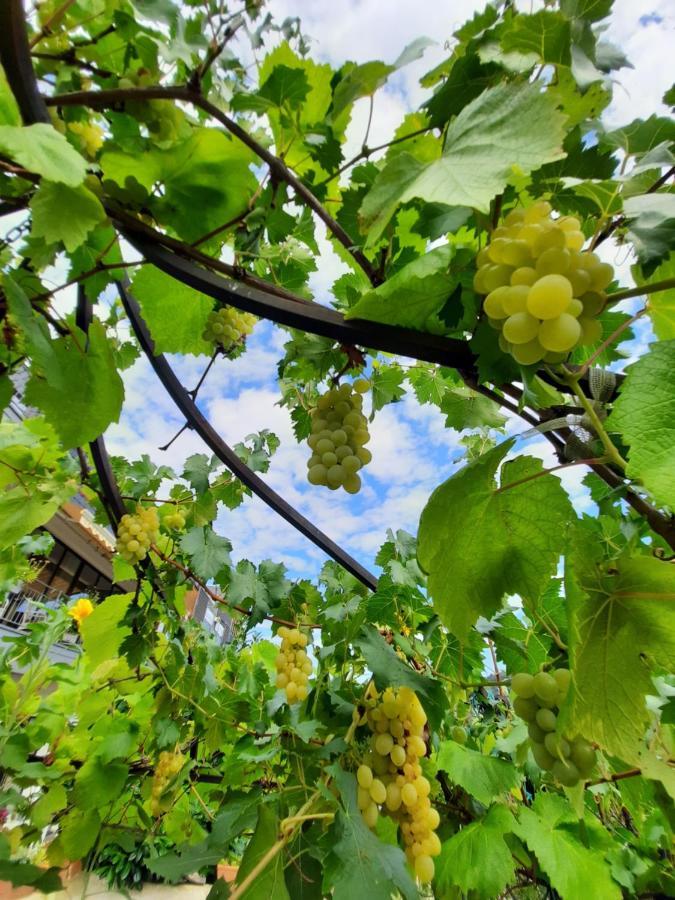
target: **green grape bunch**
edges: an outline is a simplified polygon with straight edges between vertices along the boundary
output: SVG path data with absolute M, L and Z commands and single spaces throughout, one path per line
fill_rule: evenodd
M 485 296 L 483 308 L 491 325 L 500 332 L 499 341 L 502 350 L 511 354 L 520 365 L 531 365 L 541 362 L 560 363 L 576 346 L 596 344 L 603 336 L 602 324 L 596 319 L 606 304 L 606 289 L 614 277 L 613 266 L 601 261 L 594 252 L 582 250 L 585 240 L 578 219 L 572 216 L 553 218 L 551 204 L 541 200 L 526 209 L 516 207 L 509 212 L 500 226 L 495 229 L 487 246 L 478 253 L 474 289 Z
M 123 515 L 118 526 L 116 548 L 117 552 L 127 561 L 134 565 L 142 561 L 146 557 L 151 544 L 157 541 L 159 534 L 159 521 L 156 507 L 145 508 L 139 505 L 135 514 L 127 514 Z
M 178 507 L 173 507 L 170 511 L 165 514 L 163 518 L 163 524 L 168 528 L 175 531 L 181 531 L 184 529 L 186 521 L 184 513 Z
M 252 331 L 258 319 L 250 314 L 238 311 L 232 307 L 225 306 L 211 312 L 208 316 L 202 337 L 205 341 L 220 346 L 223 350 L 228 351 L 244 340 Z
M 372 455 L 364 445 L 369 442 L 368 420 L 362 412 L 363 394 L 369 390 L 370 384 L 364 379 L 358 379 L 352 384 L 344 383 L 320 396 L 316 407 L 311 410 L 312 430 L 307 442 L 312 454 L 307 464 L 309 484 L 326 486 L 333 491 L 342 487 L 347 493 L 357 494 L 361 487 L 361 479 L 357 473 L 372 460 Z
M 596 765 L 596 753 L 592 745 L 581 736 L 572 737 L 562 734 L 558 724 L 558 713 L 567 696 L 572 676 L 568 669 L 556 669 L 552 673 L 540 672 L 533 676 L 527 672 L 513 675 L 511 686 L 516 696 L 513 706 L 515 713 L 527 722 L 533 757 L 541 769 L 551 772 L 558 782 L 564 786 L 572 787 L 588 777 Z
M 277 634 L 281 639 L 281 645 L 275 661 L 275 666 L 277 671 L 276 682 L 276 687 L 284 690 L 289 704 L 304 701 L 308 694 L 308 679 L 312 672 L 312 662 L 306 651 L 308 637 L 297 628 L 289 628 L 282 626 L 278 629 Z
M 153 776 L 150 803 L 152 814 L 158 817 L 163 811 L 162 798 L 168 787 L 182 769 L 185 759 L 182 753 L 168 751 L 161 751 Z
M 425 884 L 433 880 L 435 869 L 433 858 L 440 853 L 441 843 L 436 832 L 441 818 L 430 801 L 431 783 L 423 776 L 420 759 L 426 755 L 426 744 L 423 735 L 427 717 L 417 696 L 410 688 L 402 687 L 397 690 L 388 687 L 381 695 L 370 696 L 366 701 L 367 710 L 359 724 L 367 724 L 371 732 L 371 748 L 365 755 L 357 770 L 358 794 L 358 806 L 368 827 L 375 829 L 381 811 L 397 822 L 408 860 L 420 882 Z

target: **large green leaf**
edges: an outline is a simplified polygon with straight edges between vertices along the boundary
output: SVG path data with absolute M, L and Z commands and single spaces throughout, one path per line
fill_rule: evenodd
M 675 195 L 670 193 L 650 193 L 627 198 L 624 203 L 624 213 L 629 222 L 628 236 L 632 241 L 640 261 L 647 262 L 664 258 L 675 244 Z
M 500 413 L 498 405 L 490 399 L 466 387 L 457 387 L 447 392 L 442 400 L 440 407 L 446 418 L 445 423 L 446 427 L 462 431 L 466 429 L 487 427 L 500 428 L 506 421 L 505 417 Z
M 566 574 L 566 593 L 572 617 L 571 643 L 574 677 L 574 701 L 570 716 L 569 730 L 596 741 L 610 752 L 629 760 L 636 758 L 648 721 L 645 694 L 654 691 L 652 677 L 661 669 L 670 671 L 675 654 L 675 572 L 672 566 L 652 556 L 614 560 L 608 570 L 571 561 Z
M 443 844 L 442 851 L 436 865 L 436 882 L 445 889 L 455 885 L 466 894 L 472 893 L 482 898 L 498 897 L 514 876 L 515 863 L 510 849 L 503 836 L 512 831 L 514 823 L 513 815 L 506 806 L 496 805 L 490 809 L 485 817 L 465 827 Z
M 25 393 L 26 402 L 42 410 L 59 435 L 65 448 L 71 448 L 85 444 L 101 435 L 111 423 L 118 421 L 124 396 L 124 387 L 116 368 L 111 346 L 107 339 L 104 326 L 97 320 L 90 325 L 87 337 L 78 328 L 72 328 L 72 335 L 55 339 L 51 344 L 52 354 L 48 364 L 43 365 L 40 371 L 33 371 Z
M 77 806 L 83 809 L 94 808 L 100 809 L 117 798 L 125 785 L 129 767 L 120 761 L 103 763 L 99 757 L 90 757 L 78 772 L 74 783 L 73 798 Z
M 442 743 L 439 749 L 437 761 L 438 767 L 448 773 L 451 781 L 459 785 L 481 803 L 487 806 L 496 798 L 518 786 L 522 776 L 513 764 L 497 757 L 484 755 L 449 739 Z
M 657 338 L 662 341 L 675 340 L 675 287 L 667 290 L 652 293 L 645 296 L 647 311 Z M 667 279 L 675 279 L 675 253 L 671 253 L 669 257 L 654 270 L 648 279 L 643 278 L 640 265 L 633 266 L 632 271 L 633 277 L 638 285 L 658 282 Z
M 501 191 L 514 176 L 527 174 L 545 164 L 563 157 L 564 117 L 555 107 L 553 102 L 535 85 L 502 84 L 488 89 L 461 111 L 448 128 L 442 158 L 423 166 L 408 154 L 399 154 L 383 169 L 365 198 L 361 210 L 363 224 L 369 231 L 367 246 L 378 240 L 398 205 L 414 198 L 455 206 L 467 206 L 486 212 L 493 197 Z
M 512 23 L 504 30 L 501 45 L 505 51 L 526 54 L 534 53 L 541 62 L 570 66 L 570 26 L 568 20 L 559 13 L 546 10 L 542 10 L 532 15 L 522 14 L 515 16 Z
M 94 667 L 106 660 L 116 657 L 122 642 L 129 633 L 129 629 L 120 625 L 132 599 L 132 594 L 111 596 L 102 603 L 97 605 L 94 610 L 80 625 L 80 630 L 87 659 Z
M 603 858 L 603 849 L 608 839 L 595 819 L 589 816 L 581 823 L 566 800 L 562 797 L 548 793 L 538 793 L 531 808 L 522 807 L 519 813 L 519 820 L 514 830 L 534 853 L 552 885 L 564 900 L 578 900 L 582 897 L 592 897 L 604 900 L 620 900 L 622 893 L 618 885 L 612 880 L 609 866 Z
M 371 625 L 365 625 L 354 642 L 363 655 L 367 665 L 374 677 L 377 688 L 382 689 L 388 685 L 409 687 L 420 696 L 432 728 L 436 729 L 441 721 L 446 707 L 447 699 L 443 686 L 438 680 L 421 675 L 397 656 L 394 650 L 384 639 L 377 629 Z
M 7 125 L 0 125 L 0 151 L 28 170 L 50 181 L 62 183 L 74 187 L 82 183 L 86 174 L 86 161 L 68 142 L 66 138 L 52 127 L 43 123 L 22 127 Z
M 357 804 L 357 786 L 355 777 L 334 766 L 331 771 L 339 789 L 343 805 L 338 811 L 330 833 L 331 854 L 326 861 L 326 873 L 333 888 L 332 897 L 336 900 L 353 900 L 364 895 L 365 888 L 369 900 L 388 900 L 398 892 L 407 900 L 413 900 L 419 895 L 408 872 L 404 854 L 398 847 L 383 843 L 367 826 Z
M 230 565 L 230 553 L 232 546 L 229 540 L 218 535 L 209 527 L 193 527 L 180 540 L 181 549 L 190 556 L 191 562 L 195 572 L 203 579 L 209 580 L 215 577 L 222 568 Z
M 270 805 L 261 804 L 258 810 L 258 819 L 256 829 L 245 851 L 237 876 L 237 884 L 241 884 L 244 879 L 264 857 L 267 852 L 276 841 L 278 836 L 278 819 L 275 809 Z M 251 884 L 242 895 L 242 900 L 290 900 L 284 878 L 284 858 L 279 852 L 259 873 Z
M 638 480 L 652 493 L 657 502 L 675 509 L 675 340 L 652 344 L 647 353 L 630 366 L 607 424 L 608 430 L 618 432 L 629 446 L 627 475 Z
M 437 248 L 414 260 L 377 288 L 366 292 L 348 312 L 346 318 L 361 318 L 400 326 L 424 329 L 427 319 L 442 308 L 457 281 L 449 272 L 452 250 L 449 245 Z
M 418 559 L 429 576 L 428 586 L 436 611 L 450 630 L 464 640 L 479 616 L 491 617 L 499 608 L 504 594 L 520 594 L 528 604 L 535 604 L 555 571 L 559 557 L 565 546 L 567 527 L 574 516 L 569 500 L 556 476 L 544 474 L 541 461 L 528 457 L 519 457 L 503 466 L 499 485 L 494 481 L 497 468 L 513 445 L 513 440 L 508 440 L 466 466 L 435 490 L 422 513 L 418 537 Z
M 34 237 L 42 237 L 47 244 L 62 242 L 68 252 L 72 252 L 84 242 L 87 236 L 105 217 L 105 211 L 100 201 L 93 193 L 83 186 L 72 187 L 56 182 L 43 181 L 31 200 L 31 209 L 33 215 L 31 232 Z
M 213 309 L 213 301 L 208 297 L 177 281 L 154 267 L 144 266 L 133 279 L 132 292 L 140 305 L 143 317 L 152 335 L 157 353 L 177 353 L 199 355 L 212 352 L 213 346 L 201 338 L 208 315 Z

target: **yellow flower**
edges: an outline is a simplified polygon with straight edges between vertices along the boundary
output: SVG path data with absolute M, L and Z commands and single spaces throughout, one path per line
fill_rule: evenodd
M 80 599 L 72 606 L 68 610 L 68 614 L 80 625 L 82 621 L 88 617 L 93 611 L 94 607 L 91 601 L 85 598 L 86 599 Z

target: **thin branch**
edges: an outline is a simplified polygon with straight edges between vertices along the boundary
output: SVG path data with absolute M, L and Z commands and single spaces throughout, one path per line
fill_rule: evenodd
M 577 460 L 560 464 L 547 469 L 543 469 L 533 474 L 502 486 L 494 491 L 494 494 L 498 494 L 557 471 L 579 465 L 587 465 L 591 466 L 608 462 L 606 457 Z
M 642 296 L 675 288 L 675 277 L 657 282 L 635 286 L 635 287 L 611 293 L 607 297 L 607 303 L 613 303 L 618 302 L 622 300 L 634 297 Z
M 188 567 L 163 553 L 156 545 L 152 544 L 151 549 L 162 561 L 179 571 L 188 579 L 198 584 L 214 602 L 218 603 L 249 617 L 253 615 L 256 611 L 229 602 L 226 598 L 214 591 Z M 293 628 L 297 627 L 298 623 L 270 615 L 266 615 L 262 618 L 277 624 Z M 317 629 L 323 628 L 320 624 L 312 623 L 308 624 L 302 623 L 302 628 Z
M 75 0 L 66 0 L 63 4 L 55 10 L 53 14 L 47 19 L 38 33 L 29 43 L 30 50 L 45 37 L 51 33 L 51 29 L 54 24 L 60 20 L 70 7 L 74 4 Z
M 256 156 L 268 165 L 272 174 L 289 185 L 300 199 L 323 221 L 329 231 L 345 248 L 362 269 L 374 285 L 380 283 L 375 269 L 344 229 L 328 212 L 311 191 L 282 160 L 264 147 L 237 123 L 206 98 L 186 87 L 170 87 L 155 86 L 144 88 L 115 89 L 103 91 L 83 91 L 46 97 L 45 102 L 50 106 L 81 105 L 96 108 L 106 108 L 128 100 L 173 99 L 190 103 L 207 113 L 254 152 Z
M 610 345 L 616 341 L 618 337 L 643 315 L 648 311 L 645 306 L 630 318 L 621 323 L 609 337 L 603 341 L 590 357 L 584 362 L 578 374 L 584 375 L 596 360 Z
M 322 187 L 339 177 L 342 173 L 356 164 L 363 159 L 367 159 L 375 153 L 400 143 L 411 139 L 432 130 L 433 126 L 426 126 L 390 141 L 371 148 L 363 146 L 360 152 L 353 157 L 334 172 L 321 181 L 314 185 L 315 189 Z

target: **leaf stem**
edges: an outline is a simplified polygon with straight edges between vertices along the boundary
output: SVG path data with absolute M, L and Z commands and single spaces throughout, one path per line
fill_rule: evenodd
M 656 282 L 640 285 L 627 289 L 608 294 L 607 297 L 607 302 L 612 303 L 618 302 L 622 300 L 664 291 L 675 288 L 675 278 L 669 278 Z
M 646 312 L 648 308 L 644 307 L 637 312 L 637 313 L 617 327 L 613 333 L 605 340 L 600 345 L 575 374 L 576 378 L 584 376 L 593 363 L 617 338 Z

